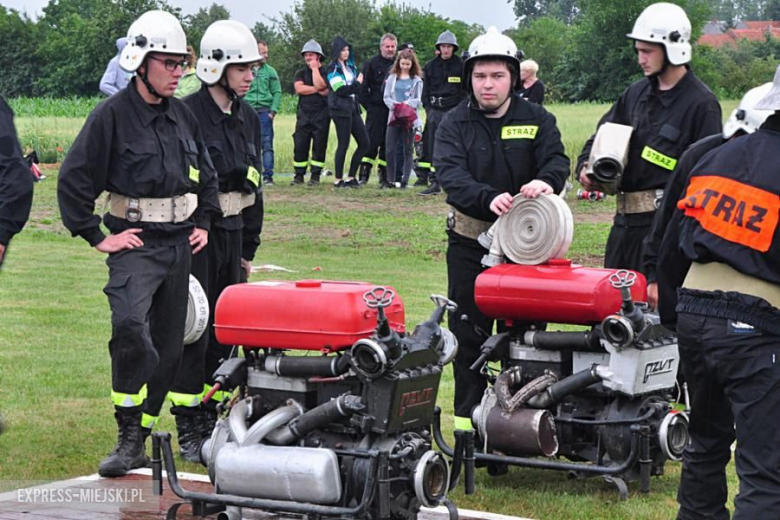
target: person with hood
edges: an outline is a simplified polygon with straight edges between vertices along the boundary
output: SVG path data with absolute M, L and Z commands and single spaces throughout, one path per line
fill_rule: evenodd
M 295 172 L 292 185 L 303 184 L 307 167 L 311 165 L 311 175 L 308 186 L 318 186 L 325 162 L 330 126 L 327 105 L 328 86 L 325 80 L 327 74 L 322 62 L 324 55 L 319 43 L 312 39 L 304 44 L 301 53 L 306 65 L 295 72 L 294 79 L 294 90 L 299 97 L 295 131 L 293 135 L 294 145 L 294 154 L 293 161 Z
M 344 38 L 337 36 L 332 43 L 332 60 L 327 69 L 327 80 L 330 91 L 328 97 L 328 104 L 330 116 L 336 127 L 338 145 L 335 156 L 335 188 L 342 188 L 346 187 L 359 188 L 360 184 L 355 177 L 361 162 L 370 145 L 369 137 L 360 113 L 360 109 L 357 97 L 360 93 L 363 80 L 362 73 L 358 74 L 358 70 L 355 64 L 351 45 Z M 344 178 L 344 168 L 347 150 L 350 142 L 350 136 L 355 138 L 357 147 L 352 156 L 346 180 Z
M 391 69 L 386 81 L 384 91 L 384 102 L 388 109 L 385 149 L 395 151 L 398 144 L 403 150 L 403 169 L 402 177 L 394 179 L 396 187 L 406 188 L 411 174 L 413 162 L 413 139 L 415 128 L 420 124 L 417 115 L 417 110 L 421 101 L 423 85 L 420 67 L 413 50 L 407 49 L 399 53 Z M 388 158 L 388 174 L 396 174 L 396 154 L 391 152 Z
M 99 87 L 100 91 L 108 96 L 110 96 L 125 88 L 129 81 L 129 75 L 119 67 L 120 57 L 123 50 L 127 43 L 127 37 L 121 37 L 116 40 L 116 46 L 118 50 L 117 54 L 110 60 L 100 82 Z

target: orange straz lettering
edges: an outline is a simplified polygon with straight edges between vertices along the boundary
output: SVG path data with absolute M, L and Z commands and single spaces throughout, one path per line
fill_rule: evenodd
M 695 218 L 705 230 L 731 242 L 737 243 L 761 252 L 766 252 L 770 248 L 778 222 L 778 214 L 780 210 L 780 195 L 730 179 L 718 176 L 698 176 L 691 178 L 685 197 L 678 202 L 678 208 L 684 211 L 686 216 Z

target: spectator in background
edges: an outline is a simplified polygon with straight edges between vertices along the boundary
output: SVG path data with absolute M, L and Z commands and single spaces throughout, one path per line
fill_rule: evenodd
M 294 73 L 294 90 L 299 97 L 295 131 L 293 135 L 294 147 L 294 155 L 293 159 L 295 172 L 292 185 L 303 184 L 307 167 L 311 166 L 311 175 L 308 186 L 319 186 L 322 171 L 324 167 L 330 127 L 327 98 L 328 88 L 325 78 L 327 74 L 322 64 L 324 54 L 319 43 L 312 39 L 304 44 L 301 53 L 307 65 Z
M 200 90 L 201 82 L 196 74 L 197 62 L 197 56 L 192 46 L 187 46 L 189 66 L 183 71 L 183 75 L 173 96 L 181 99 Z
M 33 195 L 33 177 L 23 157 L 13 121 L 13 112 L 6 102 L 4 98 L 0 97 L 0 265 L 1 267 L 9 243 L 13 236 L 21 231 L 29 216 Z
M 387 176 L 391 179 L 399 179 L 403 177 L 404 152 L 401 143 L 397 143 L 395 151 L 395 172 L 390 172 Z M 404 50 L 409 49 L 413 51 L 416 51 L 412 42 L 405 42 L 399 45 L 398 50 L 399 53 Z M 389 186 L 380 186 L 380 188 L 385 188 Z
M 258 41 L 258 50 L 261 58 L 254 73 L 255 78 L 245 99 L 256 111 L 260 120 L 263 153 L 263 185 L 273 186 L 274 164 L 274 151 L 273 147 L 274 131 L 273 122 L 281 104 L 281 89 L 279 77 L 275 69 L 267 64 L 268 58 L 268 44 L 264 41 Z
M 542 81 L 538 79 L 537 75 L 539 67 L 535 61 L 531 60 L 526 60 L 521 63 L 520 75 L 521 79 L 520 86 L 517 91 L 520 96 L 531 102 L 542 106 L 544 99 L 545 88 Z
M 396 151 L 396 145 L 403 150 L 403 172 L 402 177 L 395 177 L 395 186 L 399 188 L 406 188 L 411 174 L 413 157 L 413 142 L 414 128 L 420 124 L 417 114 L 417 110 L 421 102 L 423 83 L 421 69 L 414 53 L 410 48 L 399 53 L 387 78 L 384 90 L 384 101 L 389 110 L 386 135 L 386 150 Z M 388 157 L 388 172 L 395 174 L 396 153 L 391 153 Z
M 330 91 L 328 98 L 329 113 L 336 127 L 338 144 L 335 156 L 335 180 L 334 187 L 339 188 L 357 188 L 361 186 L 355 177 L 363 156 L 369 148 L 370 142 L 368 133 L 362 119 L 356 95 L 360 93 L 363 80 L 363 73 L 359 74 L 354 62 L 354 58 L 351 45 L 338 35 L 332 42 L 332 60 L 327 69 L 327 79 Z M 356 139 L 357 147 L 352 156 L 347 179 L 344 181 L 344 167 L 346 155 L 350 142 L 350 135 Z
M 128 84 L 130 75 L 129 75 L 119 67 L 119 59 L 122 51 L 127 43 L 127 38 L 121 37 L 116 40 L 116 46 L 118 50 L 117 54 L 110 60 L 100 82 L 99 87 L 100 91 L 108 96 L 110 96 L 125 88 Z

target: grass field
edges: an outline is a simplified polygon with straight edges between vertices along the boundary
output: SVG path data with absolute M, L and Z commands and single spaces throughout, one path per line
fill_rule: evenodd
M 41 481 L 94 473 L 100 459 L 112 448 L 115 432 L 110 401 L 110 363 L 106 346 L 110 333 L 108 304 L 102 292 L 107 276 L 103 255 L 88 247 L 84 240 L 71 238 L 62 226 L 56 204 L 56 165 L 43 169 L 48 178 L 37 185 L 32 218 L 24 232 L 14 239 L 0 278 L 0 404 L 9 428 L 0 438 L 0 492 Z M 446 294 L 444 217 L 447 210 L 442 198 L 417 197 L 413 190 L 378 191 L 374 182 L 367 189 L 334 191 L 326 184 L 314 189 L 288 186 L 289 176 L 280 176 L 277 185 L 266 190 L 266 218 L 262 243 L 254 264 L 279 264 L 294 273 L 255 273 L 251 280 L 317 278 L 367 281 L 396 287 L 405 304 L 410 327 L 426 318 L 432 309 L 428 296 L 432 293 Z M 633 484 L 628 501 L 620 502 L 614 489 L 602 480 L 568 481 L 563 473 L 513 468 L 508 475 L 493 479 L 478 470 L 478 493 L 467 497 L 459 490 L 453 495 L 458 506 L 543 519 L 667 519 L 677 514 L 675 498 L 680 466 L 669 462 L 666 475 L 653 479 L 651 495 L 641 495 Z M 570 257 L 589 265 L 599 265 L 614 204 L 571 201 L 576 223 Z M 20 138 L 27 147 L 38 139 L 67 150 L 83 120 L 63 118 L 18 118 Z M 569 155 L 576 154 L 606 106 L 551 106 L 558 119 Z M 280 172 L 291 171 L 293 116 L 280 116 L 276 123 L 276 150 Z M 451 416 L 453 383 L 448 369 L 438 398 L 447 418 Z M 165 411 L 159 429 L 173 431 L 173 421 Z M 182 470 L 204 471 L 193 465 L 182 464 Z M 736 103 L 726 103 L 723 111 L 727 115 Z M 732 470 L 730 488 L 737 490 Z

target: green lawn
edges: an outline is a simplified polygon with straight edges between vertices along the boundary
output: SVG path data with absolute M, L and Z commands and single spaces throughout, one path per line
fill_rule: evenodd
M 9 427 L 0 438 L 0 492 L 28 483 L 95 473 L 97 464 L 114 443 L 115 431 L 110 400 L 110 363 L 106 346 L 110 333 L 109 310 L 102 288 L 108 276 L 103 255 L 90 248 L 83 240 L 71 238 L 61 225 L 55 197 L 56 168 L 43 171 L 49 177 L 37 185 L 33 215 L 27 229 L 14 240 L 0 278 L 0 407 Z M 405 303 L 409 328 L 426 318 L 432 309 L 428 296 L 432 293 L 446 294 L 444 217 L 447 210 L 442 198 L 417 197 L 413 190 L 378 191 L 375 184 L 360 190 L 333 190 L 326 184 L 314 189 L 287 186 L 288 177 L 281 176 L 277 185 L 266 190 L 266 217 L 263 242 L 254 264 L 275 264 L 296 271 L 292 273 L 255 273 L 251 280 L 316 278 L 365 281 L 394 286 Z M 568 481 L 564 473 L 512 468 L 509 474 L 492 480 L 483 470 L 478 471 L 478 493 L 466 498 L 460 490 L 453 495 L 458 506 L 506 514 L 551 519 L 663 519 L 675 517 L 679 464 L 668 463 L 666 475 L 652 480 L 652 494 L 642 496 L 632 484 L 629 500 L 621 503 L 612 487 L 599 479 Z M 614 204 L 570 201 L 577 222 L 570 257 L 590 265 L 599 265 Z M 572 107 L 552 106 L 552 111 L 557 114 L 569 154 L 575 155 L 606 106 L 585 105 Z M 21 139 L 27 147 L 51 130 L 50 145 L 68 147 L 81 123 L 78 119 L 17 119 Z M 293 117 L 284 115 L 276 121 L 276 145 L 280 172 L 291 170 Z M 446 427 L 451 429 L 452 376 L 448 369 L 439 394 L 439 404 L 444 410 Z M 164 411 L 160 429 L 174 430 L 171 417 Z M 204 471 L 194 465 L 181 465 L 181 470 Z M 732 470 L 730 488 L 737 490 Z M 723 107 L 727 115 L 735 102 Z

